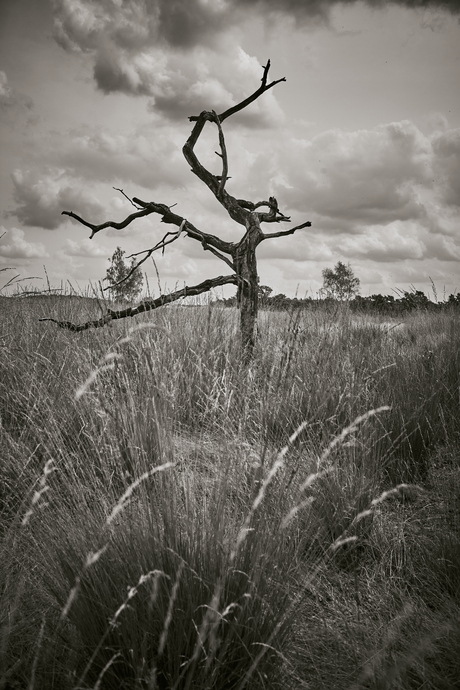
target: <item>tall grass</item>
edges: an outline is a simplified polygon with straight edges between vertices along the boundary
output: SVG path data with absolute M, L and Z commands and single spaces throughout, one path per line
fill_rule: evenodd
M 1 531 L 3 558 L 0 568 L 0 688 L 114 688 L 390 688 L 449 688 L 460 668 L 452 645 L 460 639 L 459 616 L 460 554 L 458 488 L 460 326 L 454 315 L 416 313 L 401 324 L 366 320 L 346 312 L 261 313 L 257 350 L 251 366 L 243 366 L 239 356 L 236 312 L 215 307 L 172 307 L 153 313 L 140 322 L 116 322 L 109 328 L 75 334 L 37 322 L 39 315 L 77 321 L 99 306 L 90 300 L 38 296 L 28 300 L 2 299 L 3 329 L 0 352 Z

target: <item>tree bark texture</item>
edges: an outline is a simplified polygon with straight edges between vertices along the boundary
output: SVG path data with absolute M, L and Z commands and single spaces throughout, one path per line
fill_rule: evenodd
M 241 345 L 244 360 L 249 361 L 252 357 L 255 344 L 255 330 L 258 312 L 258 297 L 259 279 L 257 265 L 256 248 L 263 238 L 259 220 L 255 212 L 249 215 L 247 231 L 241 241 L 236 246 L 233 258 L 236 273 L 238 277 L 237 302 L 240 313 Z

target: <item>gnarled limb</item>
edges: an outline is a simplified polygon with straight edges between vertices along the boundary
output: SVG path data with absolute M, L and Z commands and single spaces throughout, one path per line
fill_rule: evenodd
M 138 212 L 131 214 L 121 222 L 111 221 L 107 221 L 98 225 L 89 222 L 72 212 L 63 211 L 62 214 L 70 216 L 82 224 L 92 229 L 91 240 L 98 231 L 111 227 L 115 229 L 122 229 L 127 227 L 134 219 L 156 213 L 162 216 L 161 222 L 176 225 L 179 229 L 185 223 L 183 229 L 189 237 L 199 241 L 203 246 L 207 244 L 220 252 L 226 253 L 231 255 L 234 243 L 226 242 L 215 236 L 197 229 L 192 223 L 180 216 L 172 212 L 168 206 L 164 204 L 152 202 L 146 202 L 133 196 L 132 202 L 142 209 Z M 161 247 L 165 237 L 161 242 L 156 245 L 154 250 Z M 228 263 L 225 258 L 218 256 Z M 206 246 L 205 249 L 210 249 Z
M 148 215 L 153 212 L 153 210 L 145 209 L 132 214 L 131 214 L 121 222 L 112 221 L 108 221 L 99 225 L 93 224 L 85 220 L 73 212 L 62 211 L 61 215 L 68 215 L 92 230 L 90 237 L 91 240 L 96 233 L 106 228 L 122 229 L 128 226 L 134 219 Z
M 254 205 L 255 209 L 262 206 L 269 206 L 269 212 L 263 213 L 262 212 L 258 214 L 259 220 L 261 222 L 279 222 L 281 221 L 290 222 L 290 217 L 286 216 L 279 211 L 278 202 L 275 197 L 269 197 L 269 202 L 261 201 Z
M 193 173 L 207 186 L 217 199 L 227 211 L 232 219 L 242 225 L 246 225 L 248 216 L 246 210 L 240 207 L 236 199 L 227 192 L 222 184 L 222 179 L 224 175 L 218 177 L 214 175 L 204 167 L 198 159 L 194 151 L 194 148 L 207 121 L 216 122 L 214 112 L 203 111 L 198 118 L 196 123 L 188 139 L 184 145 L 182 150 L 185 158 L 189 164 Z
M 228 275 L 206 280 L 199 284 L 190 287 L 186 286 L 181 289 L 171 293 L 162 295 L 155 299 L 147 299 L 142 301 L 139 305 L 119 310 L 114 310 L 108 309 L 106 314 L 99 319 L 87 321 L 82 324 L 77 324 L 67 321 L 62 321 L 52 318 L 40 318 L 39 321 L 50 321 L 56 323 L 58 327 L 78 332 L 92 328 L 97 328 L 105 326 L 111 321 L 135 316 L 158 308 L 182 298 L 185 297 L 195 296 L 209 291 L 214 288 L 229 284 L 238 284 L 238 279 L 236 275 Z
M 233 220 L 248 227 L 249 221 L 247 205 L 242 204 L 226 191 L 224 187 L 227 177 L 227 159 L 223 134 L 221 124 L 228 117 L 245 108 L 268 90 L 280 82 L 286 81 L 284 77 L 267 84 L 267 79 L 270 65 L 270 59 L 264 69 L 261 86 L 250 96 L 218 116 L 215 111 L 203 111 L 197 116 L 190 116 L 189 120 L 196 123 L 187 141 L 183 147 L 183 154 L 190 166 L 193 173 L 207 185 L 216 198 L 225 208 Z M 217 177 L 205 168 L 198 159 L 194 151 L 195 146 L 202 132 L 206 122 L 213 122 L 217 125 L 219 132 L 219 140 L 222 152 L 223 166 L 222 176 Z
M 184 229 L 187 233 L 187 223 L 189 222 L 184 219 L 182 222 L 178 232 L 170 232 L 166 233 L 162 240 L 153 247 L 147 250 L 143 250 L 139 252 L 131 254 L 126 258 L 130 258 L 144 254 L 146 255 L 138 263 L 134 265 L 127 275 L 120 281 L 104 289 L 104 290 L 108 290 L 126 281 L 135 271 L 141 265 L 158 249 L 162 249 L 163 254 L 165 247 L 178 239 Z M 232 270 L 235 270 L 233 263 L 231 260 L 219 252 L 211 246 L 207 244 L 206 239 L 207 236 L 205 232 L 201 239 L 203 249 L 210 251 L 221 260 L 225 262 Z M 200 232 L 193 227 L 193 239 L 199 239 Z M 168 236 L 173 236 L 168 240 Z
M 202 231 L 196 228 L 190 221 L 186 220 L 186 224 L 183 231 L 190 237 L 199 241 L 203 244 L 209 245 L 220 252 L 232 254 L 233 248 L 233 243 L 225 241 L 214 235 Z M 160 213 L 163 217 L 161 222 L 168 224 L 173 224 L 180 228 L 184 218 L 170 211 L 170 207 L 152 202 L 145 202 L 134 196 L 133 201 L 146 208 L 153 208 L 154 212 Z
M 308 221 L 304 223 L 289 229 L 290 230 L 281 231 L 273 233 L 264 233 L 262 240 L 269 239 L 289 235 L 294 233 L 298 230 L 307 227 L 311 227 L 311 223 L 312 222 Z
M 290 222 L 291 218 L 282 214 L 279 210 L 277 201 L 275 197 L 270 197 L 268 201 L 263 200 L 256 203 L 242 199 L 238 199 L 237 202 L 241 207 L 249 210 L 254 211 L 263 206 L 268 206 L 270 210 L 266 213 L 259 213 L 258 216 L 260 222 L 279 222 L 281 221 Z
M 225 142 L 223 132 L 219 118 L 214 110 L 212 111 L 215 117 L 215 121 L 218 128 L 219 142 L 220 147 L 221 151 L 220 157 L 222 158 L 222 174 L 220 178 L 218 194 L 221 195 L 228 177 L 228 160 Z
M 267 84 L 267 78 L 271 63 L 269 59 L 266 66 L 264 66 L 264 70 L 261 82 L 261 86 L 251 95 L 236 105 L 230 108 L 218 116 L 221 123 L 230 116 L 244 109 L 258 98 L 264 93 L 280 82 L 285 82 L 286 78 L 284 77 Z M 188 119 L 192 122 L 197 120 L 202 116 L 192 116 Z

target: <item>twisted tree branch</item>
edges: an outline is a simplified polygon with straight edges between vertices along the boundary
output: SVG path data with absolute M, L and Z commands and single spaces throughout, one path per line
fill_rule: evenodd
M 130 258 L 144 253 L 147 255 L 131 267 L 127 275 L 117 282 L 110 285 L 103 289 L 103 291 L 111 290 L 127 281 L 134 273 L 153 253 L 155 251 L 161 248 L 164 254 L 164 247 L 180 238 L 180 236 L 186 223 L 185 218 L 180 227 L 178 232 L 170 232 L 166 233 L 162 240 L 159 242 L 152 248 L 148 250 L 144 250 L 136 254 L 135 253 L 126 258 Z M 168 240 L 166 238 L 170 235 L 174 236 Z
M 123 189 L 119 188 L 113 187 L 113 189 L 120 192 L 134 207 L 138 209 L 138 208 L 131 198 L 126 195 Z
M 88 321 L 82 324 L 77 324 L 67 321 L 62 321 L 52 318 L 40 318 L 39 321 L 50 321 L 57 324 L 58 327 L 70 330 L 74 332 L 78 332 L 93 328 L 103 327 L 111 321 L 135 316 L 158 308 L 178 300 L 184 297 L 195 296 L 209 291 L 214 288 L 228 284 L 238 284 L 238 277 L 235 275 L 228 275 L 206 280 L 197 285 L 183 288 L 172 293 L 162 295 L 155 299 L 147 299 L 142 301 L 139 305 L 119 310 L 114 310 L 108 309 L 107 313 L 99 319 Z
M 270 66 L 269 59 L 263 73 L 261 86 L 250 96 L 218 116 L 215 111 L 203 111 L 197 116 L 190 116 L 189 120 L 196 123 L 187 141 L 183 147 L 183 154 L 190 166 L 193 173 L 206 184 L 219 202 L 223 205 L 233 220 L 247 227 L 250 221 L 248 213 L 248 206 L 240 203 L 224 189 L 227 176 L 227 165 L 225 143 L 220 124 L 227 118 L 245 108 L 273 86 L 282 81 L 286 81 L 285 77 L 267 84 L 267 79 Z M 219 142 L 222 150 L 223 168 L 222 176 L 217 178 L 200 163 L 194 151 L 195 146 L 207 121 L 213 122 L 217 125 L 219 132 Z
M 218 116 L 221 123 L 230 116 L 244 109 L 262 95 L 266 91 L 270 89 L 280 82 L 285 82 L 286 78 L 284 77 L 267 84 L 267 78 L 271 63 L 269 59 L 266 66 L 264 66 L 264 70 L 261 82 L 261 86 L 251 95 L 239 103 L 233 106 Z M 192 116 L 188 118 L 192 122 L 197 122 L 201 116 Z
M 209 249 L 208 245 L 221 252 L 231 255 L 233 250 L 233 243 L 227 242 L 213 235 L 199 230 L 189 221 L 170 211 L 171 208 L 164 204 L 152 202 L 146 202 L 134 196 L 132 202 L 142 209 L 136 213 L 131 214 L 121 222 L 112 221 L 108 221 L 98 225 L 90 223 L 76 214 L 72 212 L 63 211 L 62 214 L 70 216 L 82 224 L 92 229 L 92 233 L 89 239 L 92 239 L 96 233 L 103 229 L 111 227 L 115 229 L 122 229 L 126 227 L 136 218 L 156 213 L 162 216 L 161 222 L 174 225 L 180 228 L 185 220 L 184 232 L 193 239 L 197 240 L 203 245 L 205 249 Z M 166 236 L 163 239 L 155 248 L 161 248 Z
M 91 240 L 96 233 L 106 228 L 122 229 L 128 226 L 131 222 L 137 218 L 145 216 L 150 214 L 155 211 L 146 208 L 145 209 L 132 214 L 120 222 L 112 221 L 108 221 L 98 225 L 97 224 L 93 224 L 85 220 L 73 212 L 62 211 L 61 215 L 68 215 L 92 230 L 90 237 Z
M 221 124 L 216 112 L 212 111 L 215 117 L 215 121 L 218 129 L 219 140 L 219 144 L 221 149 L 222 167 L 222 173 L 219 185 L 218 194 L 221 195 L 227 180 L 228 170 L 228 160 L 225 141 Z
M 288 230 L 271 233 L 264 233 L 262 240 L 285 236 L 295 233 L 298 230 L 307 227 L 311 227 L 311 221 L 306 222 Z

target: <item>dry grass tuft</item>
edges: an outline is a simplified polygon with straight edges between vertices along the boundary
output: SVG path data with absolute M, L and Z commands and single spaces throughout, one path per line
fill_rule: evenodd
M 440 690 L 456 687 L 460 673 L 460 521 L 459 418 L 460 326 L 451 313 L 414 313 L 399 324 L 388 324 L 343 312 L 262 313 L 256 356 L 250 367 L 242 368 L 235 337 L 235 313 L 215 306 L 165 309 L 151 314 L 143 324 L 114 323 L 110 329 L 74 334 L 37 323 L 38 315 L 78 321 L 79 312 L 100 309 L 93 300 L 4 299 L 0 303 L 5 327 L 0 350 L 0 413 L 1 475 L 0 534 L 3 557 L 0 567 L 0 688 L 177 690 L 286 688 Z

